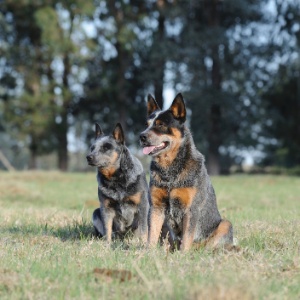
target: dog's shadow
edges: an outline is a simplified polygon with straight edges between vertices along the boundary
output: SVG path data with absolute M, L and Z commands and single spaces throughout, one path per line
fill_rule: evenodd
M 10 239 L 14 239 L 14 237 L 20 236 L 23 240 L 27 236 L 29 239 L 34 236 L 38 238 L 40 236 L 44 237 L 51 236 L 59 239 L 63 242 L 72 241 L 91 241 L 93 240 L 98 242 L 107 244 L 105 238 L 102 238 L 97 235 L 93 226 L 92 223 L 83 220 L 81 221 L 74 221 L 67 225 L 63 226 L 52 226 L 47 223 L 42 225 L 42 224 L 37 225 L 35 224 L 22 224 L 6 226 L 2 227 L 0 231 L 3 235 Z M 125 236 L 121 239 L 119 238 L 113 239 L 110 245 L 111 249 L 117 249 L 128 250 L 130 247 L 130 241 L 131 235 Z
M 74 223 L 63 227 L 53 228 L 45 231 L 49 234 L 60 239 L 64 242 L 67 241 L 73 241 L 80 240 L 82 241 L 87 240 L 93 240 L 97 241 L 101 243 L 107 243 L 105 238 L 99 236 L 96 232 L 92 224 L 84 221 L 82 222 L 72 222 Z M 129 241 L 132 234 L 130 233 L 124 236 L 120 239 L 121 238 L 116 238 L 111 242 L 110 247 L 113 249 L 118 249 L 127 250 L 130 248 Z
M 93 225 L 87 222 L 72 222 L 74 223 L 61 227 L 49 227 L 49 229 L 46 223 L 45 228 L 45 233 L 47 234 L 51 234 L 51 235 L 60 239 L 64 242 L 69 240 L 73 241 L 78 240 L 87 240 L 92 239 L 97 237 L 94 230 Z
M 21 235 L 23 238 L 27 236 L 29 237 L 34 236 L 53 236 L 62 240 L 62 241 L 73 240 L 85 240 L 89 239 L 96 238 L 95 232 L 92 224 L 82 221 L 84 222 L 73 222 L 70 224 L 62 227 L 52 226 L 47 223 L 45 224 L 16 224 L 9 226 L 5 226 L 1 228 L 1 232 L 4 234 L 6 233 L 12 235 L 17 236 Z

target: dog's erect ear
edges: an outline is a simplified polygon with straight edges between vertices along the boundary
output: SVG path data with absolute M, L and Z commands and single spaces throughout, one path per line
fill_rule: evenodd
M 117 123 L 115 128 L 113 132 L 113 136 L 115 140 L 119 143 L 124 144 L 125 142 L 124 133 L 122 127 L 120 123 Z
M 148 94 L 147 109 L 147 114 L 148 116 L 152 114 L 153 112 L 157 110 L 161 110 L 155 99 L 151 96 L 153 95 Z
M 175 119 L 179 120 L 181 123 L 185 122 L 186 118 L 186 110 L 184 101 L 182 96 L 180 92 L 175 98 L 173 101 L 171 106 L 170 109 Z
M 103 132 L 99 124 L 97 122 L 95 125 L 95 135 L 96 133 L 95 137 L 96 139 L 102 135 L 103 135 Z

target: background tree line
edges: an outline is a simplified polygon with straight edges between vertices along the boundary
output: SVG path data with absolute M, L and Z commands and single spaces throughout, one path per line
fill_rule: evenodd
M 92 135 L 92 124 L 97 121 L 108 132 L 118 120 L 122 123 L 127 134 L 127 144 L 138 146 L 138 134 L 143 128 L 145 121 L 145 97 L 150 91 L 163 108 L 165 91 L 182 92 L 189 108 L 190 124 L 196 143 L 206 157 L 210 174 L 225 173 L 232 164 L 240 164 L 246 152 L 254 155 L 257 164 L 287 167 L 300 166 L 300 2 L 291 0 L 148 0 L 144 1 L 64 0 L 3 0 L 0 5 L 0 141 L 2 151 L 17 168 L 27 166 L 16 158 L 27 150 L 30 157 L 28 168 L 36 168 L 37 157 L 54 152 L 57 156 L 57 169 L 68 170 L 70 142 L 77 141 L 77 148 L 83 151 Z

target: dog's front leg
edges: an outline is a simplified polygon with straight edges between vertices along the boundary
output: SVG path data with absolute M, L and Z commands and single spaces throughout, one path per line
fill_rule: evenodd
M 151 192 L 151 205 L 150 209 L 149 228 L 148 245 L 151 246 L 155 246 L 158 242 L 163 223 L 164 223 L 165 215 L 165 209 L 163 201 L 165 197 L 166 199 L 167 193 L 165 189 L 159 188 L 155 186 L 152 186 L 150 190 Z
M 151 248 L 151 246 L 155 246 L 158 242 L 160 234 L 165 217 L 164 209 L 160 207 L 156 207 L 152 206 L 150 209 L 149 232 L 148 240 L 148 244 Z
M 185 251 L 190 249 L 194 240 L 194 237 L 196 225 L 196 219 L 195 210 L 191 209 L 197 190 L 195 187 L 185 187 L 181 188 L 176 188 L 171 191 L 170 195 L 171 199 L 178 199 L 184 212 L 182 223 L 182 230 L 181 243 L 180 250 Z
M 140 209 L 140 222 L 138 230 L 139 232 L 138 234 L 143 243 L 145 244 L 147 243 L 148 235 L 148 222 L 149 206 L 148 199 L 146 199 Z
M 137 238 L 141 239 L 142 242 L 146 244 L 147 243 L 148 235 L 148 220 L 149 208 L 148 191 L 142 191 L 144 192 L 139 192 L 135 194 L 130 196 L 129 200 L 136 204 L 138 208 L 138 221 L 137 219 L 138 226 L 134 233 Z
M 194 240 L 195 226 L 195 220 L 193 220 L 193 217 L 191 212 L 189 208 L 184 215 L 183 218 L 183 224 L 182 239 L 180 249 L 182 251 L 186 251 L 190 249 L 192 245 Z
M 115 214 L 114 210 L 109 208 L 103 207 L 101 207 L 100 212 L 101 210 L 101 215 L 104 225 L 104 231 L 106 241 L 110 243 L 112 238 L 112 234 L 113 220 L 115 216 Z

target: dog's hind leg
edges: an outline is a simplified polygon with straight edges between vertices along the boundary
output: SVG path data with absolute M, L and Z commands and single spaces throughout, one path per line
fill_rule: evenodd
M 208 246 L 214 248 L 221 247 L 227 245 L 232 245 L 233 243 L 233 231 L 232 224 L 227 220 L 222 220 L 218 226 L 212 233 L 208 238 L 205 243 Z
M 92 219 L 93 223 L 96 233 L 97 236 L 102 237 L 105 235 L 105 232 L 103 223 L 100 212 L 100 208 L 97 208 L 93 213 Z

